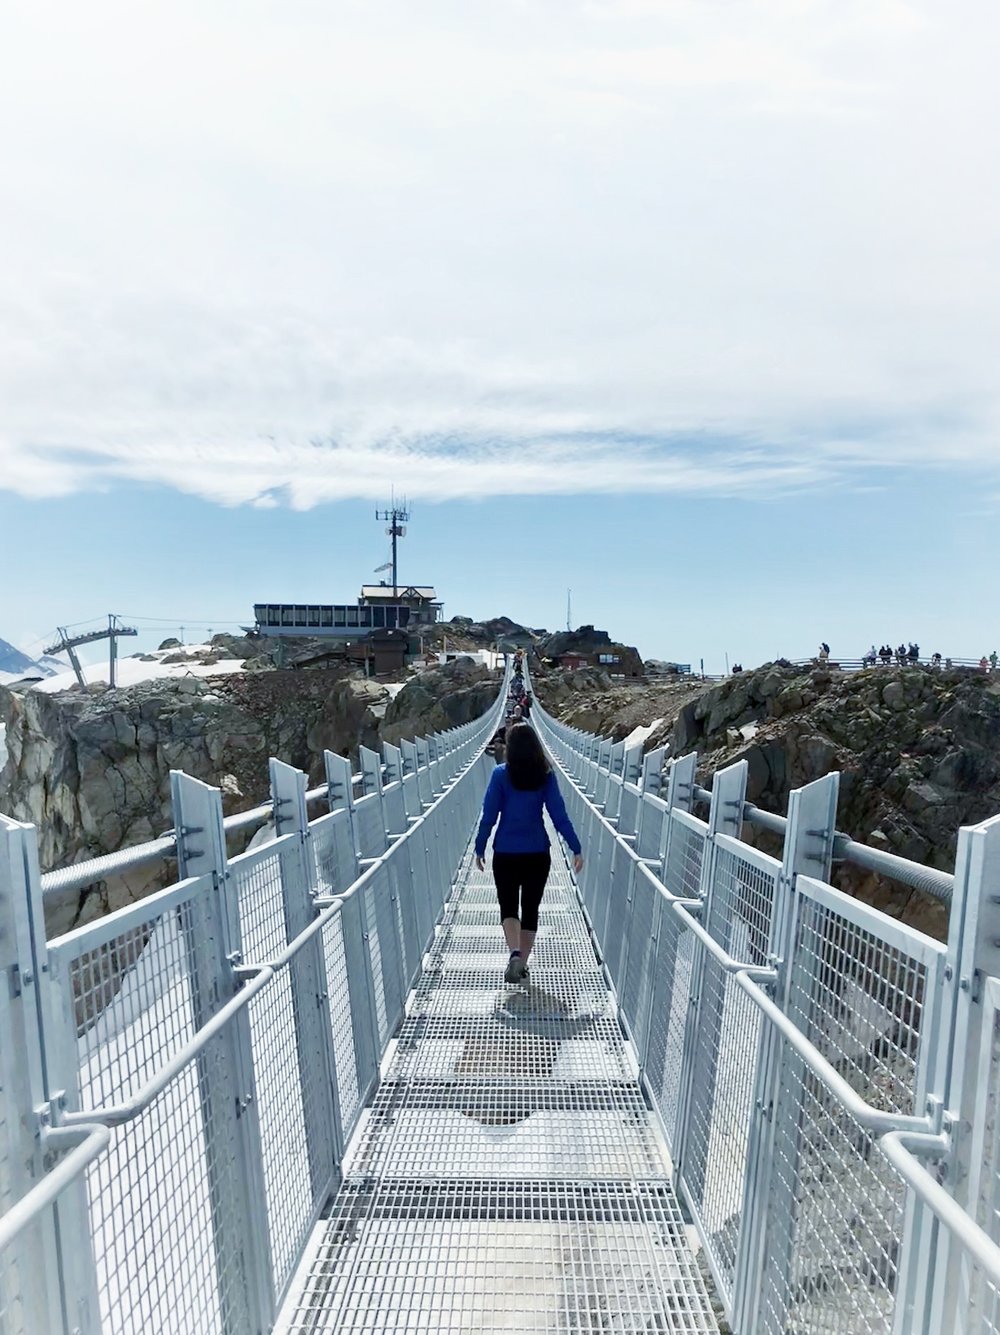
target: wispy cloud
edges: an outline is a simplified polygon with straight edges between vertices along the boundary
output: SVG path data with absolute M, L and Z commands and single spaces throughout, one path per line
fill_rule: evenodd
M 559 0 L 549 7 L 503 2 L 484 11 L 379 0 L 367 5 L 156 5 L 98 0 L 54 29 L 38 5 L 16 2 L 8 9 L 10 68 L 0 86 L 0 122 L 17 125 L 0 186 L 0 486 L 29 497 L 142 481 L 230 504 L 307 507 L 336 497 L 381 496 L 390 482 L 421 498 L 597 491 L 776 495 L 820 486 L 879 485 L 872 469 L 961 467 L 998 481 L 1000 267 L 995 262 L 1000 192 L 993 179 L 1000 124 L 987 35 L 1000 36 L 996 7 L 975 3 L 975 20 L 956 26 L 931 1 L 877 0 Z

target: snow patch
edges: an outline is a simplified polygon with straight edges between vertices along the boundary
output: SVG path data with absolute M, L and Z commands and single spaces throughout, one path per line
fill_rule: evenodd
M 210 644 L 159 651 L 151 656 L 153 661 L 143 661 L 140 657 L 120 658 L 117 665 L 118 686 L 128 686 L 159 678 L 175 678 L 189 676 L 205 677 L 237 673 L 243 670 L 243 659 L 227 659 L 208 664 L 197 662 L 198 657 L 213 652 Z M 52 693 L 72 688 L 76 683 L 75 674 L 70 670 L 44 680 L 31 689 Z M 106 682 L 108 677 L 107 662 L 83 667 L 84 678 L 87 683 Z M 167 657 L 173 657 L 182 652 L 187 654 L 189 662 L 164 662 Z
M 664 718 L 658 718 L 648 725 L 639 725 L 624 739 L 626 749 L 636 745 L 644 743 L 649 736 L 659 727 L 663 724 Z

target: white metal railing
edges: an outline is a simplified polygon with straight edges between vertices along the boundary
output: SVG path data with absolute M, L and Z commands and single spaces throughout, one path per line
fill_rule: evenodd
M 34 831 L 0 817 L 0 1333 L 267 1330 L 273 1320 L 314 1222 L 338 1184 L 344 1147 L 379 1079 L 379 1065 L 469 836 L 491 766 L 482 751 L 502 709 L 501 702 L 481 720 L 432 740 L 361 754 L 361 774 L 327 753 L 327 812 L 309 821 L 304 775 L 272 760 L 268 838 L 231 858 L 219 792 L 180 773 L 174 779 L 176 883 L 110 916 L 48 942 Z M 532 716 L 561 768 L 588 859 L 578 887 L 715 1280 L 736 1334 L 893 1331 L 898 1335 L 1000 1331 L 1000 819 L 961 832 L 948 943 L 939 943 L 838 892 L 829 882 L 833 856 L 865 857 L 835 833 L 836 774 L 792 794 L 786 821 L 757 821 L 781 837 L 780 858 L 744 843 L 745 766 L 716 773 L 705 820 L 696 815 L 695 757 L 673 761 L 563 727 L 536 705 Z M 917 884 L 923 870 L 910 864 L 896 870 Z
M 771 857 L 740 839 L 747 816 L 745 761 L 715 774 L 705 821 L 694 815 L 696 756 L 674 760 L 663 773 L 663 751 L 648 754 L 559 724 L 537 702 L 531 716 L 569 784 L 568 806 L 585 846 L 582 898 L 672 1155 L 678 1176 L 735 1335 L 826 1332 L 914 1335 L 1000 1331 L 1000 817 L 960 832 L 956 876 L 929 878 L 915 864 L 879 868 L 952 899 L 948 943 L 940 943 L 839 892 L 830 883 L 833 855 L 864 861 L 875 852 L 845 840 L 835 829 L 838 776 L 834 773 L 791 794 L 787 820 L 759 820 L 782 838 L 782 856 Z
M 327 784 L 307 793 L 305 774 L 272 759 L 270 801 L 239 823 L 274 822 L 263 843 L 230 857 L 220 791 L 178 772 L 172 774 L 175 831 L 157 841 L 42 883 L 34 829 L 0 817 L 0 1285 L 0 1335 L 247 1332 L 270 1329 L 315 1221 L 338 1185 L 343 1152 L 370 1093 L 470 834 L 493 762 L 483 752 L 503 708 L 504 691 L 483 718 L 431 738 L 362 754 L 359 777 L 344 758 L 326 753 Z M 176 883 L 93 923 L 47 941 L 43 896 L 166 856 L 178 860 Z M 328 811 L 309 821 L 306 803 L 327 796 Z

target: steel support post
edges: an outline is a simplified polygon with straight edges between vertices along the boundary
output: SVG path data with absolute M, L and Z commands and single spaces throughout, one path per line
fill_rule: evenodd
M 412 878 L 408 873 L 412 863 L 403 847 L 391 860 L 389 871 L 398 901 L 402 951 L 403 993 L 404 1000 L 419 975 L 422 959 L 424 943 L 421 939 L 417 896 Z
M 1000 978 L 1000 819 L 1000 815 L 976 826 L 960 830 L 949 929 L 945 1006 L 939 1033 L 939 1044 L 950 1059 L 943 1084 L 945 1129 L 951 1132 L 953 1147 L 944 1182 L 958 1203 L 995 1241 L 999 1241 L 997 1221 L 1000 1210 L 1000 1165 L 996 1160 L 996 1110 L 1000 1094 L 1000 1074 L 996 1036 L 1000 1023 L 1000 1013 L 993 1003 L 995 988 L 990 981 Z M 933 1256 L 928 1278 L 933 1280 L 932 1290 L 924 1304 L 925 1318 L 914 1303 L 915 1335 L 934 1335 L 945 1330 L 960 1335 L 987 1329 L 996 1302 L 986 1282 L 949 1231 L 929 1220 L 926 1229 L 932 1240 Z
M 641 1074 L 658 1085 L 663 1071 L 649 1072 L 648 1067 L 651 1038 L 656 1025 L 668 1026 L 672 1008 L 676 967 L 677 925 L 668 921 L 666 915 L 672 915 L 672 911 L 661 896 L 657 896 L 652 923 L 647 970 L 650 979 L 643 1023 L 637 1027 L 642 1046 L 638 1053 Z M 667 811 L 663 816 L 656 855 L 660 880 L 665 881 L 673 812 L 679 810 L 690 812 L 692 806 L 697 758 L 693 753 L 670 763 L 667 773 L 665 797 Z M 680 888 L 667 886 L 672 893 L 679 894 Z
M 626 748 L 623 740 L 612 744 L 609 757 L 609 762 L 608 766 L 610 773 L 618 777 L 624 777 L 624 760 Z
M 607 916 L 605 921 L 603 951 L 607 967 L 615 990 L 620 994 L 623 988 L 624 968 L 633 914 L 635 863 L 626 846 L 616 837 L 612 843 L 612 883 Z
M 620 1008 L 626 1019 L 630 1036 L 638 1052 L 640 1045 L 638 1033 L 641 1011 L 640 1004 L 627 1004 L 636 995 L 629 979 L 634 976 L 641 982 L 648 968 L 648 958 L 651 939 L 649 930 L 635 931 L 636 904 L 651 895 L 656 893 L 639 871 L 635 859 L 628 859 L 626 902 L 627 906 L 623 936 L 618 952 L 617 973 L 614 980 Z
M 404 774 L 408 776 L 416 774 L 419 764 L 416 747 L 412 739 L 400 738 L 399 747 L 403 758 Z
M 642 758 L 641 781 L 642 791 L 646 794 L 659 795 L 663 785 L 663 770 L 666 753 L 666 747 L 662 746 L 646 753 Z
M 346 813 L 346 827 L 342 843 L 346 868 L 341 875 L 338 848 L 332 855 L 332 863 L 337 867 L 336 889 L 343 892 L 357 877 L 359 856 L 352 771 L 349 759 L 325 749 L 324 758 L 330 813 L 342 810 Z
M 419 786 L 419 779 L 417 774 L 418 764 L 416 749 L 412 741 L 405 739 L 401 739 L 400 748 L 404 770 L 404 792 L 406 813 L 407 817 L 414 818 L 420 815 L 423 809 Z
M 219 1285 L 219 1303 L 227 1335 L 269 1329 L 275 1314 L 275 1296 L 249 1018 L 244 1007 L 197 1060 L 197 1068 L 218 1278 L 235 1264 L 244 1277 L 244 1284 Z M 180 878 L 211 874 L 215 889 L 213 898 L 199 897 L 184 914 L 182 925 L 192 997 L 194 1028 L 201 1028 L 240 988 L 233 964 L 242 959 L 239 914 L 229 873 L 220 791 L 176 770 L 170 776 Z
M 374 980 L 370 961 L 368 930 L 361 894 L 355 893 L 343 904 L 341 918 L 355 1056 L 359 1103 L 363 1107 L 377 1080 L 381 1051 L 378 1030 Z
M 424 846 L 429 877 L 432 921 L 436 922 L 443 904 L 450 893 L 452 883 L 451 879 L 453 868 L 447 866 L 443 853 L 440 828 L 440 815 L 439 813 L 424 823 L 411 837 L 419 839 Z
M 401 751 L 398 747 L 383 741 L 382 746 L 386 785 L 402 781 L 403 775 L 403 764 Z
M 397 859 L 391 859 L 384 863 L 365 893 L 370 896 L 375 926 L 378 936 L 383 995 L 388 1024 L 387 1036 L 391 1036 L 402 1014 L 407 993 L 406 978 L 407 970 L 396 863 Z
M 625 749 L 622 760 L 621 773 L 622 782 L 619 799 L 617 828 L 623 837 L 634 840 L 638 828 L 640 796 L 636 791 L 640 783 L 642 772 L 642 745 L 635 745 Z
M 364 858 L 378 857 L 386 851 L 387 836 L 383 798 L 382 760 L 378 753 L 361 745 L 359 753 L 363 779 L 364 796 L 363 805 L 359 803 L 355 809 L 355 825 L 360 855 Z M 373 818 L 372 811 L 363 808 L 373 808 L 378 814 Z
M 432 787 L 426 743 L 425 738 L 419 737 L 413 740 L 416 756 L 418 789 L 423 807 L 427 807 L 433 802 L 435 795 Z
M 685 1036 L 675 1155 L 678 1174 L 683 1177 L 686 1165 L 692 1106 L 696 1103 L 705 1115 L 710 1117 L 715 1098 L 719 1040 L 722 1024 L 722 1007 L 718 999 L 705 996 L 706 971 L 711 967 L 703 944 L 695 943 L 691 990 Z M 747 761 L 743 760 L 715 773 L 714 777 L 707 838 L 702 862 L 699 895 L 704 905 L 703 922 L 710 934 L 725 947 L 729 938 L 729 915 L 717 904 L 716 881 L 718 853 L 714 838 L 721 833 L 740 838 L 748 769 Z
M 640 857 L 651 858 L 658 856 L 662 823 L 658 818 L 663 814 L 645 799 L 649 796 L 659 797 L 663 781 L 662 771 L 666 748 L 659 748 L 643 756 L 640 783 L 643 800 L 639 801 L 636 828 L 636 850 Z
M 414 739 L 414 744 L 417 751 L 418 763 L 421 768 L 425 768 L 429 765 L 430 759 L 429 747 L 427 737 L 419 736 Z
M 396 747 L 388 743 L 383 743 L 383 754 L 386 772 L 386 784 L 383 790 L 385 823 L 387 828 L 387 834 L 390 838 L 402 835 L 408 827 L 403 780 L 403 763 L 401 751 Z
M 56 1040 L 59 1022 L 49 969 L 35 829 L 0 816 L 0 1204 L 13 1205 L 41 1180 L 50 1164 L 42 1135 L 56 1111 L 54 1104 L 65 1093 L 67 1102 L 77 1103 L 76 1036 L 74 1024 L 57 1045 L 69 1059 L 68 1064 L 49 1055 L 49 1044 Z M 0 1312 L 8 1313 L 14 1329 L 95 1335 L 101 1327 L 86 1180 L 82 1176 L 0 1256 Z
M 359 746 L 359 756 L 362 774 L 364 795 L 376 794 L 381 796 L 382 790 L 382 762 L 378 752 L 364 746 Z
M 328 795 L 328 806 L 330 811 L 346 808 L 353 811 L 354 802 L 353 791 L 353 775 L 350 762 L 346 757 L 324 749 L 324 763 Z
M 733 1329 L 741 1335 L 761 1329 L 760 1304 L 764 1284 L 769 1285 L 771 1310 L 786 1310 L 796 1238 L 796 1204 L 793 1185 L 800 1180 L 803 1107 L 791 1092 L 803 1089 L 806 1066 L 770 1025 L 762 1024 L 758 1044 L 756 1074 L 733 1298 Z M 793 986 L 800 996 L 813 989 L 815 981 L 795 952 L 798 917 L 796 879 L 800 874 L 824 881 L 830 880 L 840 776 L 836 771 L 790 794 L 781 868 L 776 882 L 769 937 L 770 961 L 776 968 L 775 1000 L 786 1014 Z M 782 1169 L 776 1164 L 776 1143 L 782 1145 Z
M 323 1202 L 339 1183 L 344 1142 L 337 1091 L 336 1066 L 323 941 L 317 933 L 298 952 L 289 965 L 306 1137 L 314 1202 Z M 311 842 L 305 796 L 307 776 L 299 770 L 272 757 L 269 764 L 276 835 L 296 834 L 299 840 L 281 855 L 281 873 L 286 939 L 289 943 L 307 928 L 316 915 L 311 888 Z
M 609 772 L 607 788 L 604 801 L 604 812 L 605 818 L 617 827 L 621 811 L 624 791 L 624 785 L 620 778 Z

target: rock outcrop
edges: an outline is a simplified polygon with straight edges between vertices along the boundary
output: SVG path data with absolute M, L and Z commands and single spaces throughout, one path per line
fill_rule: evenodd
M 127 689 L 14 694 L 0 689 L 0 715 L 6 720 L 8 759 L 0 778 L 0 811 L 38 826 L 42 868 L 63 866 L 149 840 L 172 825 L 169 770 L 179 769 L 223 788 L 226 814 L 257 805 L 268 796 L 267 759 L 274 755 L 306 771 L 314 784 L 321 782 L 323 748 L 356 755 L 359 744 L 378 746 L 381 717 L 392 693 L 381 684 L 335 672 L 272 671 L 267 673 L 151 680 Z M 51 910 L 50 931 L 59 932 L 140 896 L 159 884 L 159 870 L 153 867 L 66 897 Z
M 644 676 L 643 661 L 636 648 L 613 641 L 608 632 L 596 628 L 592 625 L 584 625 L 574 630 L 557 632 L 543 636 L 535 646 L 538 659 L 548 662 L 567 654 L 579 655 L 589 660 L 593 666 L 600 668 L 599 658 L 604 654 L 615 662 L 607 667 L 612 676 L 634 679 Z
M 661 720 L 645 742 L 646 750 L 666 744 L 670 755 L 699 752 L 699 781 L 709 787 L 714 770 L 745 757 L 749 766 L 748 799 L 763 809 L 785 814 L 789 791 L 833 770 L 841 771 L 838 827 L 854 838 L 943 870 L 953 870 L 958 828 L 1000 812 L 1000 681 L 971 670 L 937 671 L 922 667 L 878 668 L 850 674 L 819 667 L 809 670 L 778 661 L 706 689 L 696 681 L 643 690 L 602 689 L 584 678 L 581 692 L 573 692 L 577 672 L 539 683 L 539 696 L 567 722 L 608 735 L 624 736 L 637 724 Z M 934 935 L 943 936 L 947 921 L 946 906 L 921 893 L 844 863 L 834 871 L 839 887 Z M 745 835 L 770 848 L 768 837 L 747 827 Z
M 380 730 L 381 739 L 396 745 L 400 739 L 449 729 L 470 721 L 485 712 L 496 698 L 500 676 L 470 659 L 459 658 L 441 667 L 417 674 L 403 688 L 388 705 Z
M 670 727 L 683 705 L 705 693 L 705 685 L 700 679 L 681 677 L 663 685 L 649 685 L 639 682 L 626 685 L 615 682 L 603 668 L 588 667 L 570 671 L 533 672 L 532 680 L 543 703 L 560 718 L 571 726 L 610 737 L 616 741 L 622 740 L 638 726 L 657 722 L 656 735 L 662 745 L 662 732 Z

